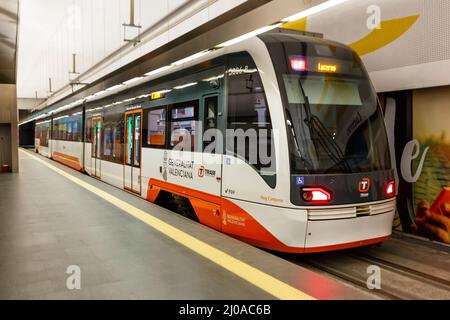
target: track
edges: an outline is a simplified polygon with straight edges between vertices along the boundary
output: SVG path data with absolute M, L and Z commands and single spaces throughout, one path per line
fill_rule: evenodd
M 382 247 L 372 247 L 316 254 L 300 255 L 293 255 L 281 254 L 280 256 L 292 262 L 317 271 L 340 280 L 371 294 L 376 298 L 400 300 L 423 299 L 450 299 L 450 254 L 411 243 L 404 240 L 392 239 Z M 379 266 L 381 273 L 381 288 L 369 290 L 367 286 L 368 266 Z

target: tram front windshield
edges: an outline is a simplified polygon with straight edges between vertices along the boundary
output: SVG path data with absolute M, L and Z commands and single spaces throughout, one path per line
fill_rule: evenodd
M 375 92 L 358 56 L 345 47 L 320 44 L 302 44 L 298 46 L 291 44 L 282 46 L 286 65 L 282 66 L 278 63 L 279 80 L 285 105 L 285 112 L 289 138 L 291 170 L 293 174 L 326 174 L 368 172 L 391 169 L 386 133 L 382 115 Z

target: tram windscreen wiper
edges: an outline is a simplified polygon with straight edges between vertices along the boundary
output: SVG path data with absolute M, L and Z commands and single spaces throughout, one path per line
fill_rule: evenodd
M 289 110 L 287 108 L 286 112 L 287 116 L 287 121 L 286 121 L 289 128 L 290 128 L 294 143 L 296 150 L 305 169 L 308 174 L 309 172 L 309 167 L 311 167 L 310 163 L 309 163 L 303 155 L 303 154 L 298 143 L 297 136 L 293 123 L 292 117 Z
M 317 144 L 319 144 L 336 166 L 339 166 L 347 172 L 352 172 L 351 168 L 346 159 L 344 154 L 339 146 L 324 125 L 320 119 L 316 116 L 312 114 L 309 99 L 305 92 L 300 77 L 298 81 L 299 86 L 304 99 L 303 105 L 305 110 L 306 118 L 303 120 L 309 129 L 311 138 L 314 142 L 317 151 Z

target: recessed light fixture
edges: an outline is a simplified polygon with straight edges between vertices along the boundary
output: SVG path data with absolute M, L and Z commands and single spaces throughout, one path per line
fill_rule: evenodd
M 220 79 L 224 77 L 224 74 L 220 74 L 222 75 L 215 76 L 208 78 L 202 80 L 206 82 L 217 80 Z
M 151 76 L 165 71 L 173 67 L 172 65 L 167 65 L 149 72 L 144 75 L 147 76 Z
M 142 79 L 144 77 L 138 76 L 140 77 L 136 77 L 131 79 L 124 82 L 122 83 L 126 85 L 133 83 Z
M 282 25 L 281 23 L 277 23 L 277 24 L 266 26 L 253 31 L 230 40 L 218 45 L 217 48 L 230 46 L 238 43 L 242 41 L 258 35 L 276 28 Z
M 99 96 L 107 92 L 105 91 L 107 90 L 104 90 L 100 91 L 94 94 L 94 96 Z
M 193 82 L 191 83 L 190 83 L 174 87 L 174 89 L 182 89 L 192 86 L 199 84 L 197 82 Z
M 187 57 L 179 60 L 173 63 L 172 64 L 172 65 L 177 66 L 194 60 L 204 56 L 210 53 L 212 51 L 210 50 L 204 50 L 206 51 L 199 52 L 190 56 Z
M 107 91 L 111 91 L 119 88 L 123 86 L 123 84 L 119 84 L 115 85 L 105 90 Z
M 162 89 L 164 90 L 155 91 L 157 92 L 153 92 L 150 94 L 163 94 L 168 93 L 172 91 L 171 89 Z

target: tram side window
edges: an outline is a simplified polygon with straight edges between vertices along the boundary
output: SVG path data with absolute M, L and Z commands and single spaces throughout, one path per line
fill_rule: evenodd
M 40 124 L 40 145 L 46 147 L 48 147 L 48 142 L 49 138 L 48 136 L 50 131 L 49 128 L 49 123 L 42 123 L 44 124 Z
M 62 137 L 62 133 L 60 131 L 60 127 L 59 120 L 54 120 L 53 127 L 53 139 L 58 140 L 60 140 Z
M 117 115 L 110 115 L 104 118 L 105 120 L 101 131 L 102 139 L 101 143 L 102 153 L 102 159 L 112 162 L 117 163 L 122 163 L 123 143 L 123 123 Z M 87 130 L 91 130 L 91 125 L 89 125 Z M 88 122 L 92 123 L 91 118 Z M 90 136 L 85 138 L 88 139 Z
M 122 163 L 122 158 L 123 150 L 122 152 L 123 144 L 123 131 L 122 122 L 116 122 L 113 127 L 112 138 L 113 138 L 112 151 L 112 155 L 114 162 L 121 163 Z
M 211 129 L 217 129 L 217 114 L 218 102 L 218 98 L 219 97 L 215 96 L 213 97 L 209 97 L 205 99 L 205 103 L 204 122 L 203 121 L 204 132 Z M 214 137 L 208 141 L 206 140 L 206 136 L 204 136 L 205 138 L 203 142 L 204 142 L 204 151 L 208 146 L 209 144 L 213 142 L 215 138 Z
M 155 109 L 148 111 L 148 118 L 147 116 L 148 123 L 147 128 L 148 126 L 147 137 L 147 144 L 153 147 L 164 147 L 166 143 L 166 108 L 162 108 L 158 109 Z
M 79 115 L 75 116 L 71 119 L 71 136 L 70 140 L 72 141 L 79 142 L 81 141 L 81 130 L 82 120 L 81 116 L 77 116 Z
M 35 139 L 40 139 L 41 141 L 41 124 L 36 124 L 35 127 Z
M 259 73 L 250 56 L 246 55 L 231 59 L 228 80 L 229 85 L 227 130 L 226 145 L 228 154 L 232 154 L 243 159 L 256 169 L 269 186 L 274 187 L 276 183 L 275 160 L 274 146 L 272 140 L 272 126 L 271 117 L 266 99 L 262 82 Z
M 108 160 L 109 157 L 111 157 L 112 151 L 112 145 L 113 147 L 112 138 L 112 130 L 110 126 L 105 126 L 103 133 L 103 155 L 106 160 Z
M 80 141 L 79 128 L 79 122 L 77 118 L 73 123 L 72 126 L 72 140 L 75 141 Z
M 58 136 L 57 127 L 55 120 L 53 123 L 52 130 L 52 139 L 56 140 Z
M 72 121 L 68 122 L 66 126 L 67 130 L 67 133 L 66 140 L 71 141 L 72 141 L 73 137 L 72 132 L 72 122 L 70 122 Z
M 60 125 L 59 123 L 60 139 L 62 140 L 66 140 L 67 136 L 67 134 L 66 123 L 64 123 L 61 121 Z
M 88 119 L 86 119 L 86 123 L 85 138 L 85 142 L 91 142 L 91 135 L 92 123 L 92 119 L 90 118 Z
M 171 131 L 170 144 L 171 148 L 179 149 L 185 151 L 194 151 L 195 142 L 196 138 L 196 124 L 198 108 L 198 100 L 193 101 L 185 102 L 173 105 L 171 109 Z

